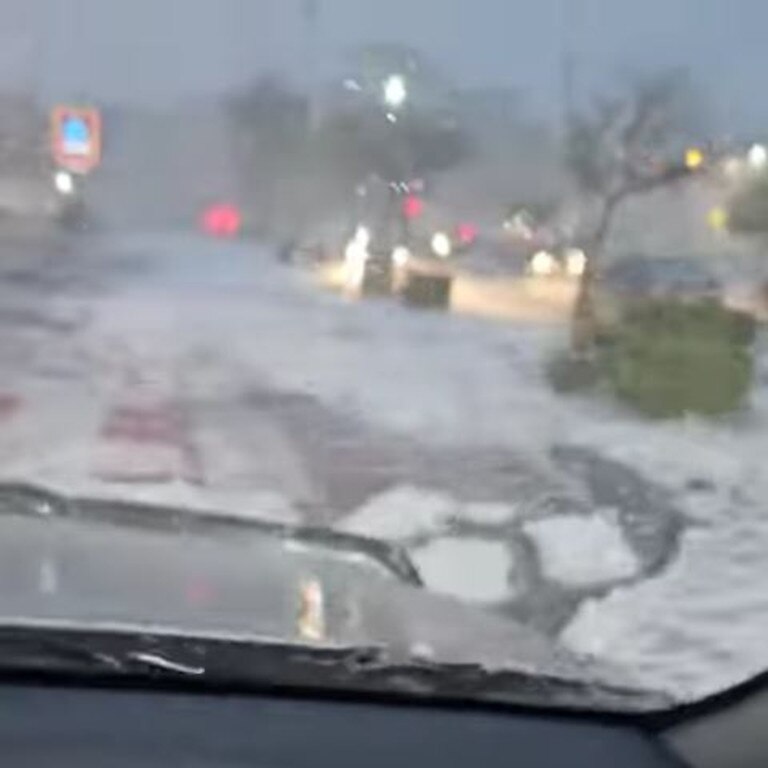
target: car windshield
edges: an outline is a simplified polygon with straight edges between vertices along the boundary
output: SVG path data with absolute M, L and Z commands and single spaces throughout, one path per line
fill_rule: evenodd
M 689 701 L 722 691 L 767 669 L 768 473 L 762 471 L 768 437 L 768 99 L 762 86 L 768 6 L 755 0 L 626 1 L 378 0 L 4 0 L 0 58 L 0 625 L 53 619 L 239 633 L 317 645 L 374 640 L 438 660 L 518 665 L 545 677 L 565 658 L 590 681 L 607 670 L 637 688 Z M 627 254 L 637 254 L 663 282 L 684 283 L 686 290 L 606 290 L 601 278 Z

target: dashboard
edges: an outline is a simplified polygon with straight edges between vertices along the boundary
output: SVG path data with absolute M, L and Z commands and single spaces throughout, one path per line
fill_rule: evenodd
M 662 768 L 683 765 L 661 740 L 631 724 L 588 721 L 580 718 L 494 711 L 274 697 L 263 695 L 219 695 L 124 689 L 46 687 L 26 684 L 0 686 L 0 762 L 4 768 L 169 768 L 318 768 L 322 766 L 337 768 L 475 768 L 618 768 Z

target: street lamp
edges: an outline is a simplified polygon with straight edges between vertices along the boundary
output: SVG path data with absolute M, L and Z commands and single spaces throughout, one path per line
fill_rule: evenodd
M 404 77 L 400 75 L 391 75 L 383 82 L 383 93 L 385 104 L 390 108 L 394 110 L 401 108 L 405 103 L 408 97 L 408 91 L 406 82 Z

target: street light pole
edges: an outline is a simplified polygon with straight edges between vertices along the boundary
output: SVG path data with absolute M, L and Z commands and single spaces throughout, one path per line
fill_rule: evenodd
M 398 178 L 390 179 L 390 211 L 388 217 L 390 224 L 397 221 L 399 230 L 398 237 L 400 245 L 408 246 L 410 239 L 410 226 L 408 218 L 404 213 L 402 202 L 402 184 L 404 179 L 412 175 L 410 157 L 408 150 L 404 143 L 399 124 L 399 113 L 405 108 L 409 95 L 408 84 L 405 77 L 401 74 L 393 73 L 386 77 L 381 84 L 381 93 L 386 112 L 386 119 L 390 123 L 388 135 L 395 164 L 392 174 Z

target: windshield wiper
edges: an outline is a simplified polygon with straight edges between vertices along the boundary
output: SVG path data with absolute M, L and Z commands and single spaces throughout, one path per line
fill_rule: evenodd
M 23 626 L 0 626 L 0 673 L 27 671 L 38 673 L 42 672 L 93 675 L 158 674 L 169 674 L 181 676 L 199 676 L 205 674 L 205 667 L 181 663 L 157 653 L 135 650 L 110 649 L 106 646 L 101 647 L 83 633 L 57 629 L 52 630 Z
M 136 502 L 90 498 L 71 497 L 50 490 L 43 486 L 21 482 L 0 482 L 0 520 L 4 514 L 28 518 L 68 519 L 83 522 L 94 522 L 123 528 L 205 534 L 233 531 L 249 533 L 275 542 L 290 541 L 333 553 L 362 555 L 371 562 L 377 564 L 401 582 L 416 587 L 423 586 L 420 575 L 405 550 L 392 543 L 329 529 L 262 521 L 248 515 L 233 515 L 218 511 L 195 510 Z
M 385 649 L 361 654 L 360 649 L 354 649 L 331 670 L 332 683 L 341 689 L 398 693 L 425 698 L 516 705 L 625 713 L 658 711 L 669 708 L 676 702 L 664 694 L 632 688 L 597 679 L 583 679 L 550 674 L 545 670 L 537 671 L 517 669 L 490 668 L 478 663 L 457 663 L 443 662 L 411 656 L 404 659 L 393 656 Z M 312 659 L 315 666 L 324 663 L 321 659 Z
M 157 680 L 258 692 L 265 690 L 310 690 L 348 694 L 365 694 L 431 701 L 450 701 L 625 714 L 656 712 L 670 708 L 675 702 L 663 695 L 624 687 L 597 680 L 583 680 L 518 669 L 489 669 L 480 664 L 448 664 L 409 656 L 404 659 L 381 647 L 311 646 L 275 640 L 205 637 L 136 631 L 15 625 L 0 627 L 0 675 L 36 674 L 65 675 L 70 678 L 122 678 L 141 682 Z

